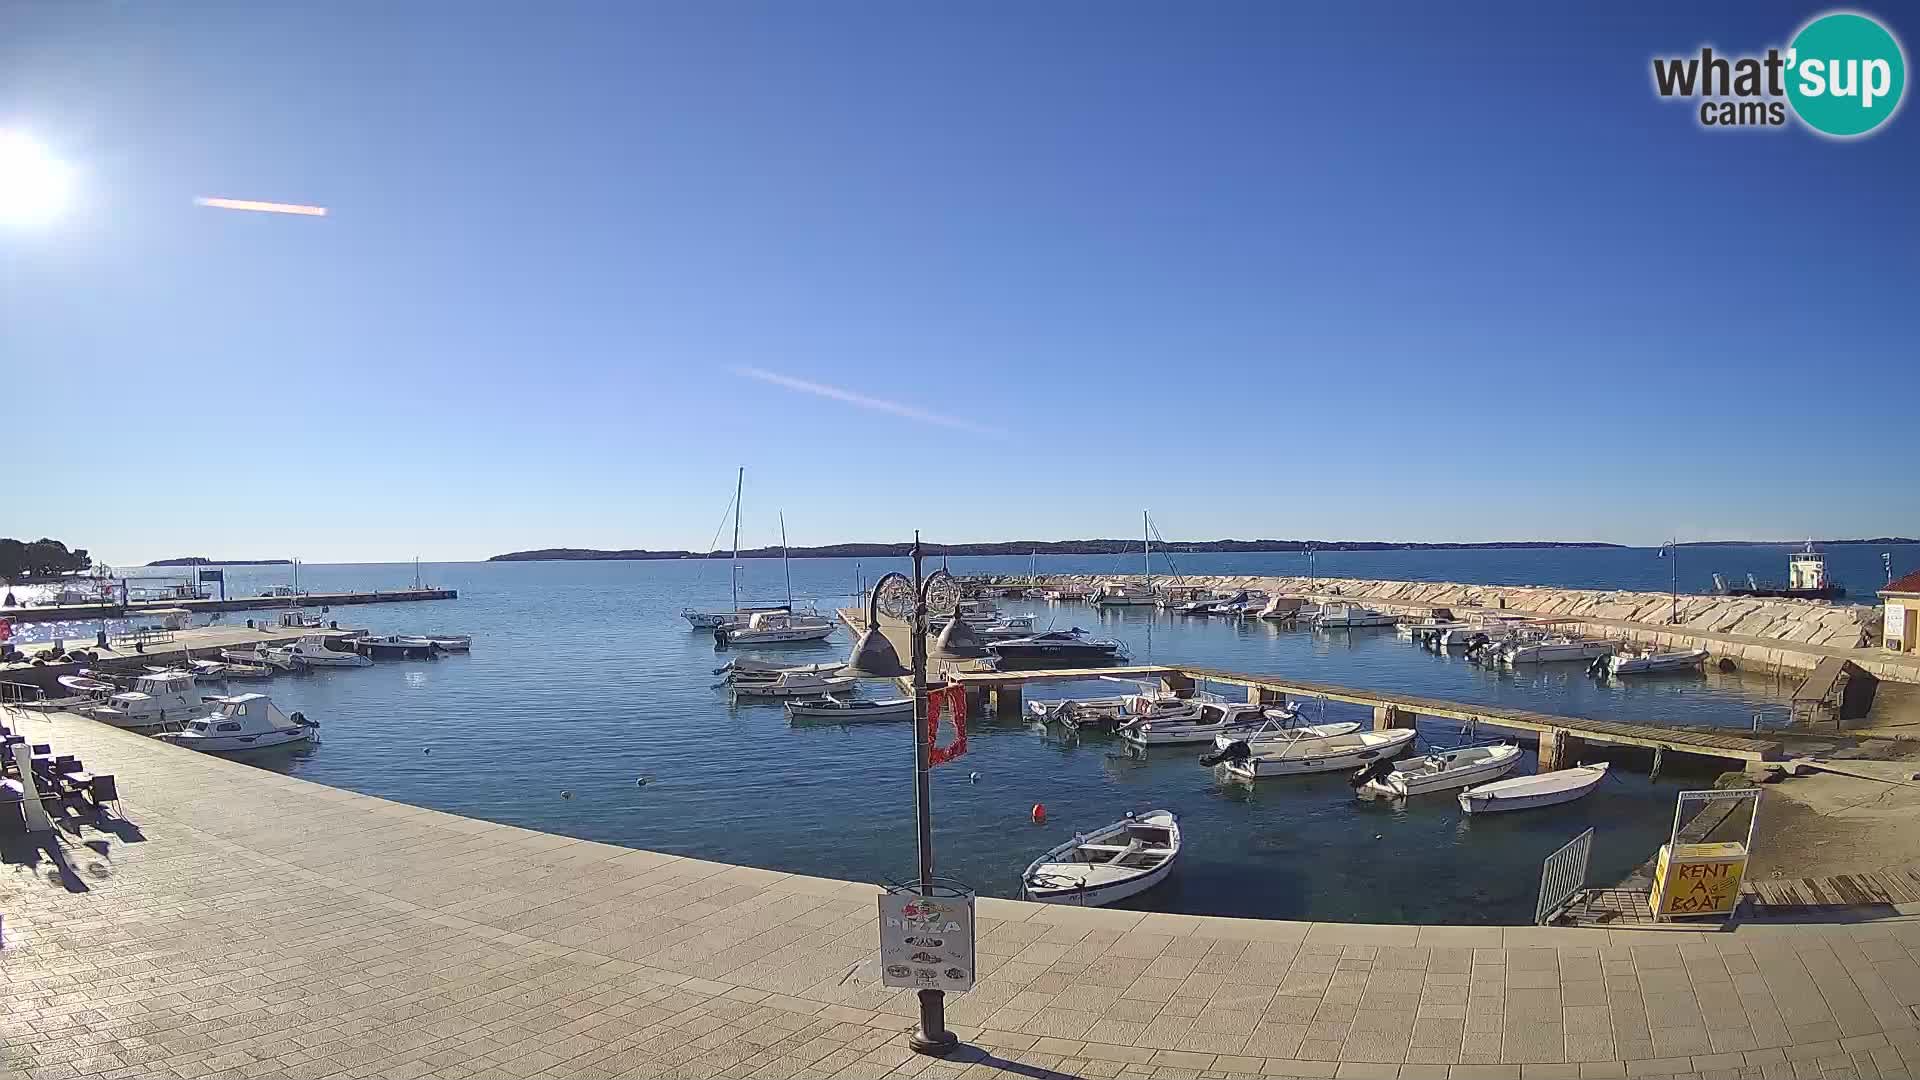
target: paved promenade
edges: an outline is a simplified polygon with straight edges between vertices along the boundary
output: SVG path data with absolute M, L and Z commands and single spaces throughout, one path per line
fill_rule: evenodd
M 1898 918 L 1844 926 L 1747 926 L 1730 933 L 1389 926 L 1220 919 L 981 901 L 980 986 L 950 1001 L 950 1019 L 969 1045 L 943 1062 L 904 1049 L 915 1000 L 874 983 L 875 891 L 871 886 L 714 863 L 569 839 L 387 802 L 176 749 L 66 715 L 26 721 L 26 731 L 119 776 L 128 823 L 111 832 L 69 831 L 31 863 L 16 844 L 0 869 L 0 1078 L 147 1077 L 845 1077 L 1468 1077 L 1898 1077 L 1920 1075 L 1920 921 Z

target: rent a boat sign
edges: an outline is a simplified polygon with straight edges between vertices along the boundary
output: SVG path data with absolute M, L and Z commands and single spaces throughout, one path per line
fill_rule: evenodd
M 880 954 L 883 985 L 962 992 L 972 989 L 975 979 L 975 936 L 974 897 L 969 891 L 954 895 L 923 895 L 909 884 L 879 896 Z

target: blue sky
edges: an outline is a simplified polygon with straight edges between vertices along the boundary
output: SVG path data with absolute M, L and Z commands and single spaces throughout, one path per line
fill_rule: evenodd
M 699 547 L 713 534 L 738 464 L 748 466 L 748 539 L 771 541 L 780 507 L 796 544 L 928 535 L 954 541 L 1132 535 L 1145 505 L 1170 539 L 1266 536 L 1426 540 L 1719 538 L 1871 535 L 1920 529 L 1920 487 L 1912 479 L 1920 235 L 1915 116 L 1848 144 L 1788 131 L 1713 133 L 1651 91 L 1651 56 L 1780 46 L 1820 6 L 1139 4 L 646 4 L 176 5 L 136 2 L 0 7 L 0 128 L 29 131 L 77 171 L 72 210 L 50 226 L 0 231 L 0 351 L 10 460 L 0 535 L 56 535 L 122 563 L 178 554 L 329 559 L 471 558 L 540 545 Z M 244 214 L 194 207 L 198 195 L 324 204 L 325 219 Z

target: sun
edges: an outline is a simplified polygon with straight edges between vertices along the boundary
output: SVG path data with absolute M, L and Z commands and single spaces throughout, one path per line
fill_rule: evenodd
M 72 169 L 23 132 L 0 130 L 0 225 L 32 226 L 46 224 L 57 218 L 66 207 L 72 187 Z

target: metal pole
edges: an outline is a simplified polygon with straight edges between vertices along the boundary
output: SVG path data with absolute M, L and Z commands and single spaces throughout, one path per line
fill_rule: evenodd
M 929 752 L 930 747 L 926 723 L 928 709 L 926 672 L 928 607 L 924 584 L 920 535 L 916 529 L 912 552 L 915 605 L 911 629 L 911 657 L 914 705 L 915 787 L 918 855 L 921 891 L 923 896 L 932 896 L 934 867 L 930 801 Z M 918 991 L 921 1026 L 910 1036 L 909 1045 L 915 1052 L 932 1056 L 944 1056 L 957 1046 L 958 1038 L 944 1027 L 944 991 L 926 987 Z

